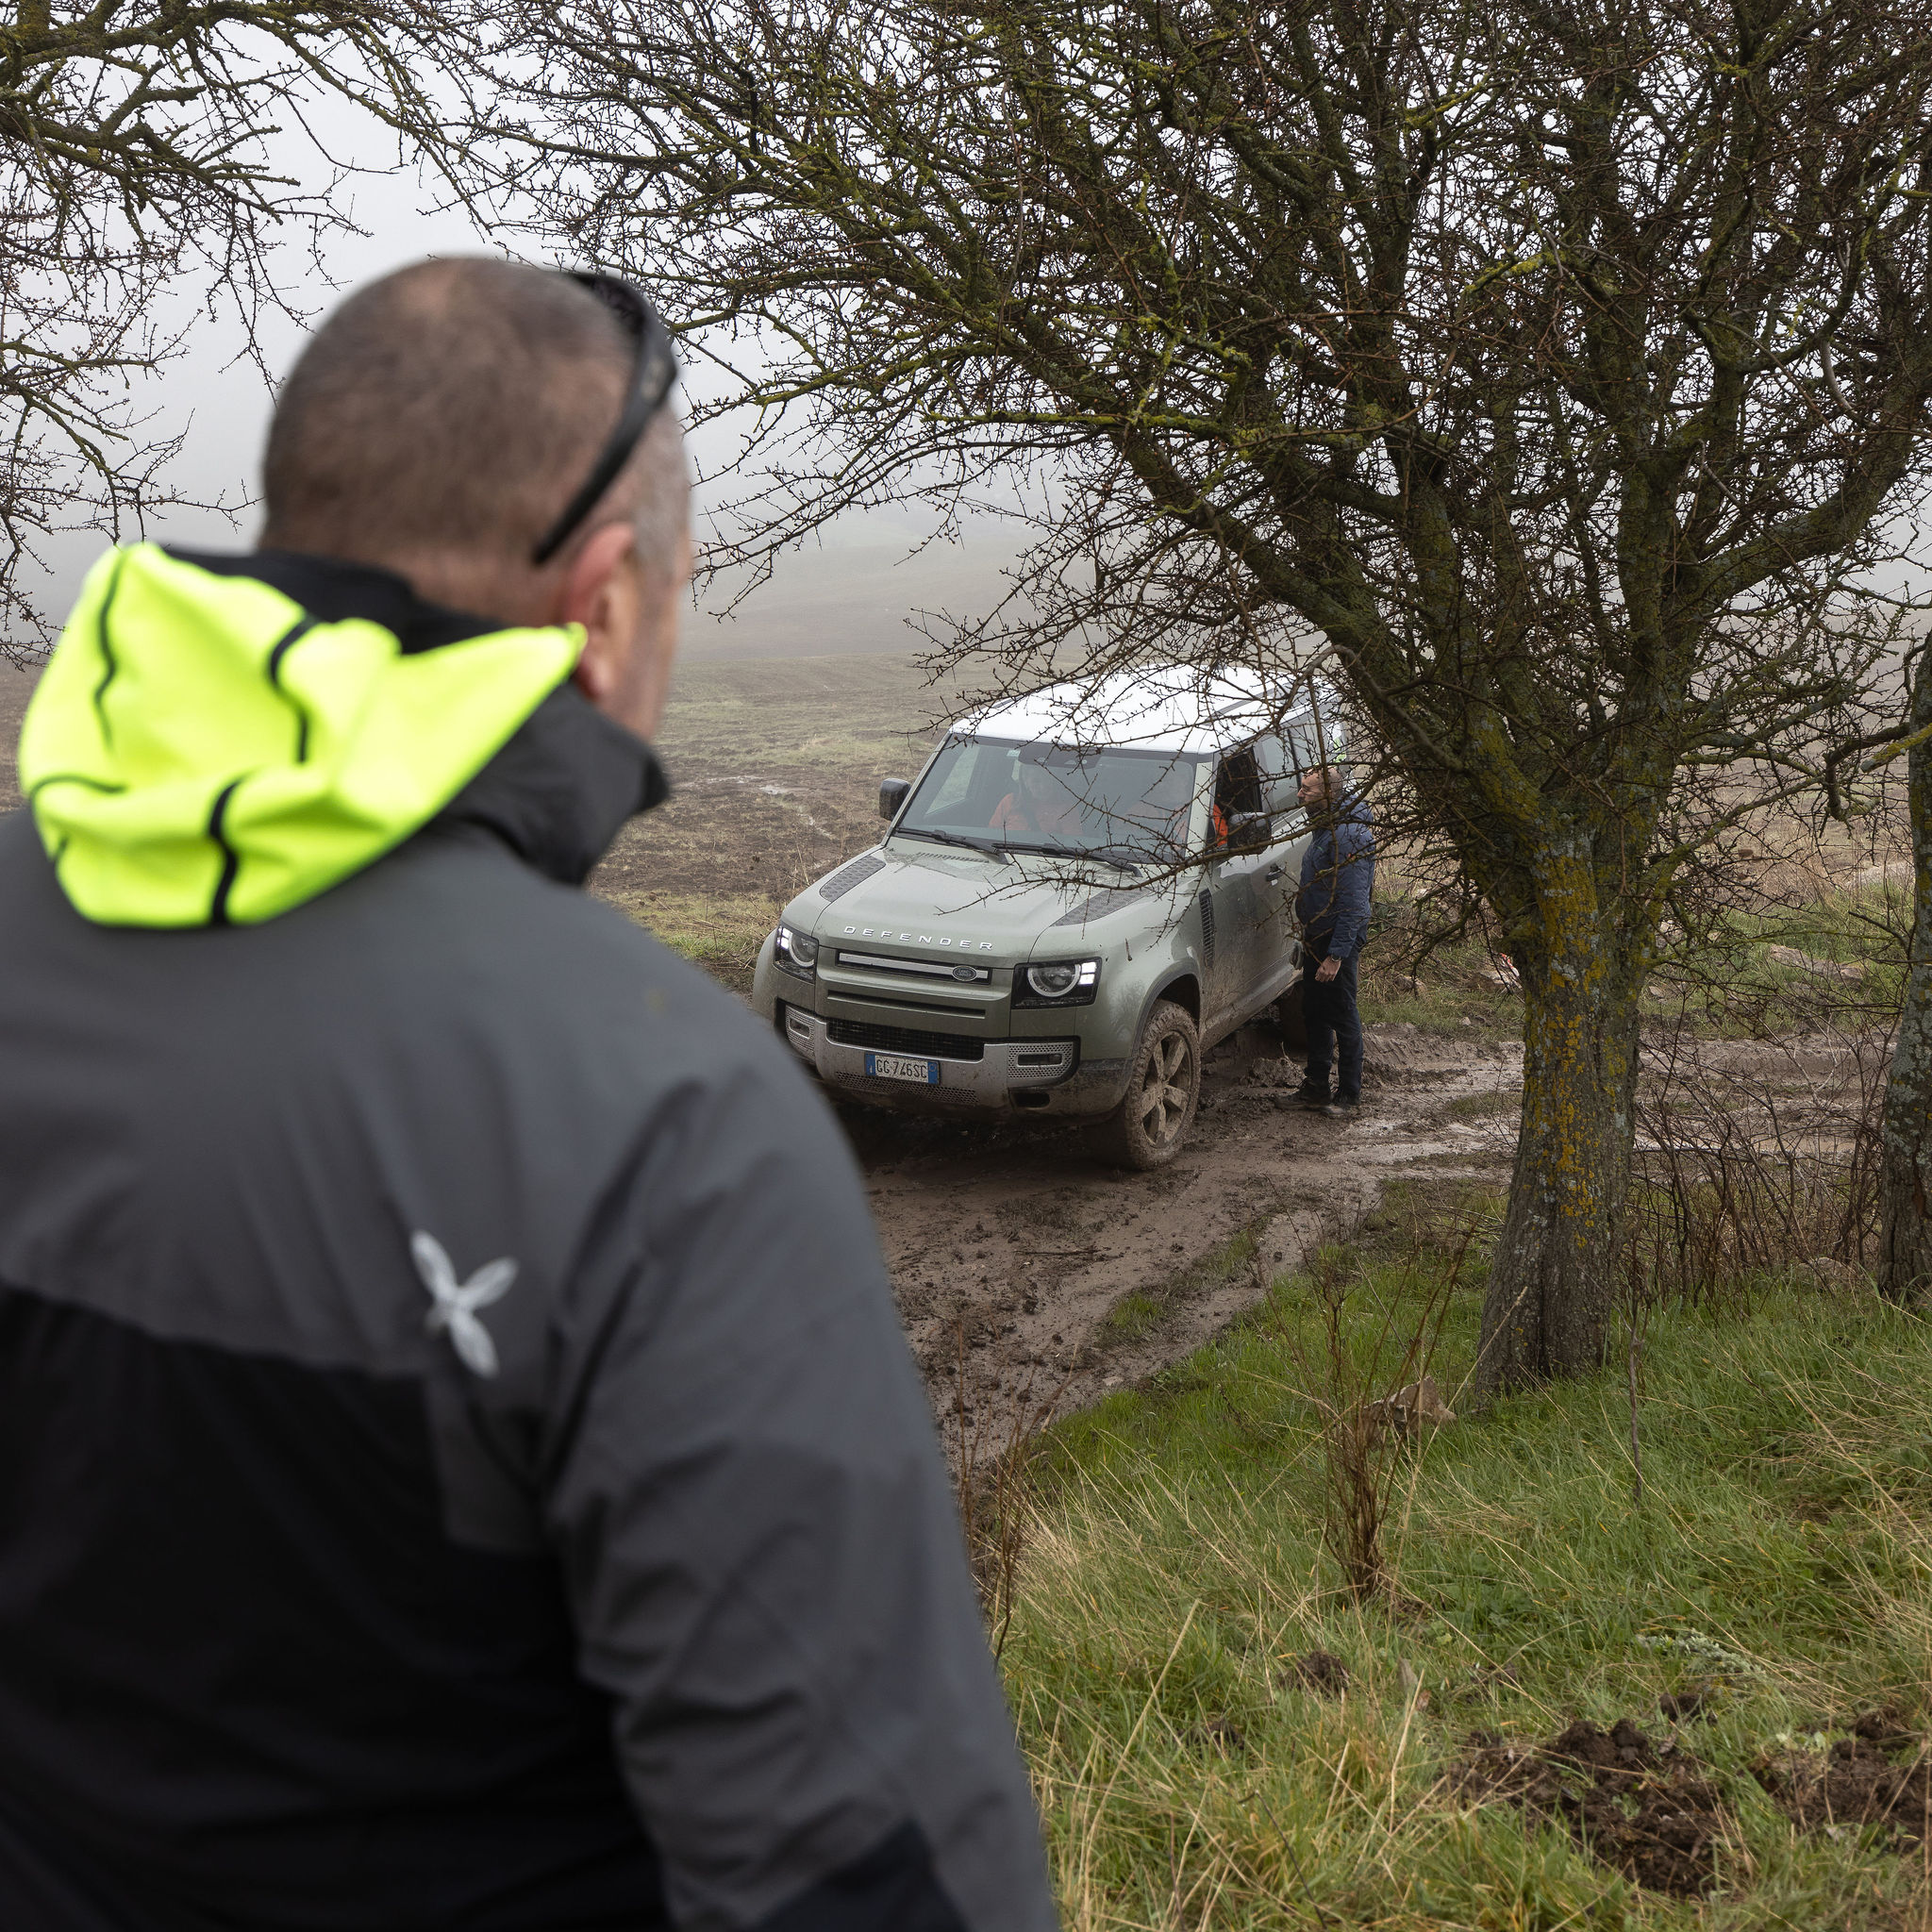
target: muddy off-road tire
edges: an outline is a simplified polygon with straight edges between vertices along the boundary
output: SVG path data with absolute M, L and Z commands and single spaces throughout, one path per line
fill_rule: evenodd
M 1303 1003 L 1303 982 L 1298 978 L 1273 1005 L 1285 1047 L 1291 1053 L 1306 1053 L 1307 1042 Z
M 1133 1058 L 1126 1097 L 1098 1130 L 1097 1141 L 1105 1157 L 1132 1169 L 1152 1170 L 1169 1162 L 1184 1143 L 1194 1118 L 1199 1098 L 1201 1064 L 1198 1031 L 1191 1015 L 1179 1006 L 1163 1000 L 1155 1005 L 1144 1026 Z

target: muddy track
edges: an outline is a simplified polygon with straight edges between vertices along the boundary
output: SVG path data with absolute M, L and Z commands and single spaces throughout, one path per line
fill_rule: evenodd
M 1259 1297 L 1265 1278 L 1292 1268 L 1322 1241 L 1349 1234 L 1394 1177 L 1501 1176 L 1514 1143 L 1515 1108 L 1454 1119 L 1450 1104 L 1468 1095 L 1512 1094 L 1522 1084 L 1522 1045 L 1388 1026 L 1369 1028 L 1363 1116 L 1344 1126 L 1291 1104 L 1303 1069 L 1263 1030 L 1245 1030 L 1207 1063 L 1201 1113 L 1187 1149 L 1169 1168 L 1145 1175 L 1103 1165 L 1077 1132 L 932 1123 L 841 1107 L 862 1166 L 906 1326 L 949 1438 L 992 1449 L 1057 1390 L 1060 1414 L 1146 1376 L 1210 1338 Z M 1253 1261 L 1227 1268 L 1227 1245 L 1245 1230 L 1257 1238 Z

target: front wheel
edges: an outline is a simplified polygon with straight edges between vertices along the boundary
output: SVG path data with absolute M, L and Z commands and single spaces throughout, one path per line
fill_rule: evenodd
M 1148 1171 L 1165 1164 L 1179 1151 L 1191 1127 L 1198 1104 L 1201 1072 L 1198 1032 L 1191 1016 L 1180 1006 L 1165 1001 L 1156 1004 L 1145 1024 L 1133 1060 L 1126 1096 L 1099 1131 L 1104 1151 L 1122 1165 Z

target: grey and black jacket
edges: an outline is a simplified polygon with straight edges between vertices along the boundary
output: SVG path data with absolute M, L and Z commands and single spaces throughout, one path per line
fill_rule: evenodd
M 636 1932 L 656 1925 L 799 1932 L 1041 1932 L 1054 1924 L 1030 1797 L 980 1627 L 943 1470 L 842 1138 L 785 1052 L 725 994 L 578 886 L 625 817 L 662 791 L 650 754 L 565 683 L 573 650 L 423 605 L 385 575 L 293 557 L 192 558 L 137 545 L 97 571 L 34 700 L 21 751 L 31 808 L 0 821 L 0 1918 L 5 1932 Z

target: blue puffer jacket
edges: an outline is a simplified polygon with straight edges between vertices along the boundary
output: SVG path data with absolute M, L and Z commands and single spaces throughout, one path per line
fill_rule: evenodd
M 1295 910 L 1308 949 L 1321 957 L 1351 958 L 1358 952 L 1367 936 L 1374 865 L 1372 808 L 1355 794 L 1344 792 L 1330 811 L 1311 815 L 1314 831 L 1303 857 Z

